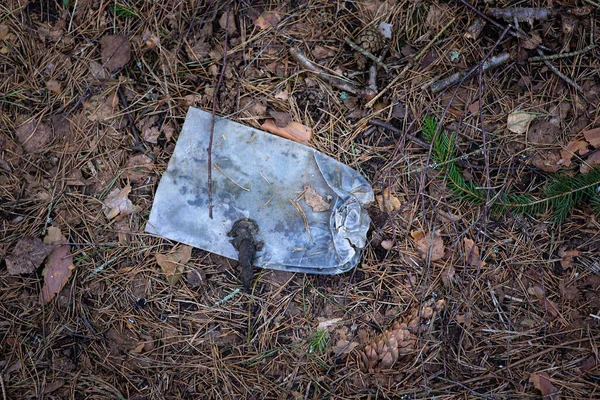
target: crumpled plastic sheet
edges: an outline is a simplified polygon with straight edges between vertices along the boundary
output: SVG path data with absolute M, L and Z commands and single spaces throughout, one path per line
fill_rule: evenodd
M 355 170 L 311 148 L 229 120 L 217 117 L 214 130 L 212 154 L 213 200 L 213 219 L 209 219 L 207 179 L 207 150 L 209 142 L 211 114 L 195 108 L 190 108 L 173 154 L 158 186 L 146 231 L 170 239 L 237 260 L 238 255 L 227 235 L 235 221 L 244 217 L 256 220 L 260 229 L 259 239 L 265 244 L 254 260 L 254 266 L 287 271 L 320 274 L 336 274 L 348 271 L 359 262 L 361 250 L 365 245 L 370 219 L 363 207 L 374 200 L 374 195 L 370 184 Z M 324 201 L 330 200 L 329 211 L 314 211 L 302 195 L 307 185 L 311 186 Z

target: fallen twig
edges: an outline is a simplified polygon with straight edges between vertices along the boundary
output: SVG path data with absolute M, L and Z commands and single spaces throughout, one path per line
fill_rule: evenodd
M 338 89 L 363 97 L 369 97 L 374 95 L 370 88 L 364 89 L 360 89 L 357 83 L 353 82 L 345 81 L 339 78 L 335 77 L 328 73 L 317 64 L 312 62 L 303 54 L 301 50 L 295 47 L 290 48 L 290 53 L 295 60 L 304 68 L 314 73 Z
M 370 52 L 364 49 L 360 46 L 354 42 L 348 37 L 345 37 L 345 41 L 349 44 L 351 48 L 365 56 L 373 61 L 378 65 L 382 67 L 387 73 L 389 69 L 387 65 L 382 62 L 380 58 L 374 55 Z
M 365 103 L 365 108 L 369 108 L 373 106 L 377 100 L 403 77 L 408 71 L 411 68 L 415 65 L 420 58 L 422 58 L 429 49 L 450 26 L 455 22 L 455 18 L 452 18 L 430 41 L 400 72 L 385 88 L 374 97 L 366 104 Z
M 212 149 L 214 133 L 216 108 L 217 97 L 222 81 L 226 67 L 227 57 L 227 49 L 229 25 L 229 15 L 227 15 L 225 27 L 223 53 L 223 63 L 215 89 L 213 96 L 211 116 L 211 122 L 209 140 L 209 145 L 207 149 L 207 180 L 208 178 L 207 186 L 208 196 L 209 218 L 213 219 L 212 185 Z M 230 12 L 229 2 L 228 4 L 226 13 Z
M 548 18 L 553 11 L 549 8 L 539 8 L 517 7 L 511 7 L 509 8 L 490 8 L 487 13 L 489 15 L 495 18 L 502 19 L 507 22 L 511 22 L 515 21 L 520 22 L 529 22 L 530 24 L 535 20 L 544 20 Z
M 430 86 L 433 93 L 437 93 L 461 81 L 470 72 L 466 71 L 461 71 L 441 80 L 433 82 L 430 82 L 423 86 L 423 90 Z M 506 52 L 490 58 L 482 64 L 482 70 L 485 71 L 489 69 L 498 67 L 510 59 L 510 55 Z
M 123 93 L 121 88 L 119 87 L 117 92 L 120 99 L 123 104 L 125 114 L 127 115 L 128 121 L 131 128 L 132 133 L 134 137 L 134 145 L 131 150 L 142 153 L 147 156 L 154 161 L 156 160 L 155 155 L 149 152 L 147 148 L 143 142 L 140 138 L 139 132 L 131 115 L 128 109 L 129 107 L 127 100 Z
M 543 60 L 544 64 L 550 69 L 558 76 L 562 79 L 568 84 L 574 88 L 582 95 L 583 91 L 582 87 L 565 75 L 561 72 L 551 63 L 547 60 Z M 543 52 L 539 49 L 537 49 L 538 54 L 540 54 L 540 56 L 544 56 Z
M 559 54 L 549 55 L 543 55 L 529 58 L 528 60 L 529 62 L 546 61 L 572 57 L 582 54 L 592 50 L 598 46 L 598 44 L 592 44 L 587 46 L 582 49 L 572 52 Z
M 418 145 L 424 148 L 429 149 L 430 145 L 421 140 L 414 136 L 406 132 L 404 132 L 390 124 L 386 122 L 375 119 L 368 120 L 370 125 L 377 126 L 391 131 L 398 134 L 402 134 L 408 139 Z

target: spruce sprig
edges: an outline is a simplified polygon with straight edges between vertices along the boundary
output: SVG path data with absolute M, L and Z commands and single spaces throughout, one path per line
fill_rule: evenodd
M 496 202 L 490 206 L 493 211 L 498 212 L 510 211 L 521 214 L 536 214 L 548 211 L 552 212 L 554 221 L 561 222 L 568 216 L 572 209 L 585 202 L 589 202 L 596 214 L 600 216 L 600 167 L 596 167 L 587 173 L 573 176 L 559 175 L 550 179 L 543 189 L 543 196 L 539 197 L 525 194 L 503 193 L 498 196 L 490 195 L 490 198 L 495 198 Z M 461 170 L 456 163 L 455 147 L 456 137 L 455 133 L 450 134 L 438 128 L 437 120 L 431 116 L 424 117 L 422 130 L 426 140 L 433 145 L 432 151 L 435 168 L 443 172 L 447 178 L 448 188 L 455 197 L 475 205 L 482 205 L 486 203 L 486 193 L 470 181 L 465 181 Z

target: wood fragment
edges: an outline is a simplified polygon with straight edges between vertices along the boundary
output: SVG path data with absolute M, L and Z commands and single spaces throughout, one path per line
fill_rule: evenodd
M 429 42 L 398 74 L 385 88 L 374 96 L 369 102 L 365 104 L 365 108 L 371 108 L 380 97 L 392 87 L 401 79 L 402 79 L 407 72 L 424 56 L 429 49 L 450 26 L 454 23 L 456 19 L 452 18 Z
M 514 21 L 521 22 L 527 22 L 531 23 L 535 20 L 546 20 L 552 13 L 552 9 L 548 8 L 539 8 L 517 7 L 513 7 L 509 8 L 490 8 L 487 13 L 490 16 L 498 19 L 502 19 L 509 23 Z
M 554 65 L 547 60 L 543 60 L 544 64 L 550 69 L 558 76 L 575 89 L 581 94 L 583 93 L 583 88 L 564 74 L 557 69 Z M 538 54 L 540 54 L 540 56 L 544 56 L 543 52 L 539 49 L 537 49 Z
M 437 93 L 447 88 L 456 84 L 468 74 L 468 71 L 461 71 L 441 80 L 431 83 L 426 84 L 423 88 L 431 87 L 431 91 L 434 93 Z M 498 55 L 490 58 L 483 63 L 482 66 L 483 71 L 486 71 L 492 68 L 495 68 L 510 60 L 510 54 L 505 52 Z
M 345 81 L 326 72 L 323 68 L 309 60 L 300 49 L 296 47 L 292 47 L 289 51 L 293 58 L 304 68 L 310 71 L 329 83 L 333 86 L 339 89 L 356 95 L 362 97 L 368 97 L 374 95 L 369 88 L 361 89 L 357 83 L 349 81 Z
M 572 52 L 559 54 L 547 55 L 543 55 L 529 58 L 528 61 L 531 62 L 543 61 L 547 61 L 565 58 L 568 58 L 583 54 L 592 50 L 598 46 L 598 44 L 594 43 L 583 48 L 579 50 Z

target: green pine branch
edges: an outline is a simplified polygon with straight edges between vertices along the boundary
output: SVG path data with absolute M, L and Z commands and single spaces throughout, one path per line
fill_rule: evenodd
M 551 179 L 544 188 L 543 196 L 539 197 L 523 194 L 505 193 L 497 196 L 495 203 L 490 206 L 494 212 L 504 212 L 509 211 L 522 214 L 537 214 L 549 211 L 553 213 L 554 221 L 561 222 L 568 216 L 572 209 L 587 201 L 600 217 L 600 167 L 596 167 L 587 173 L 574 176 L 560 175 Z M 458 199 L 476 205 L 482 205 L 486 203 L 486 192 L 478 187 L 472 182 L 465 181 L 461 170 L 456 163 L 455 146 L 456 134 L 449 134 L 442 130 L 438 130 L 438 123 L 434 117 L 429 116 L 424 118 L 422 131 L 426 140 L 433 145 L 432 152 L 434 160 L 434 167 L 445 174 L 450 192 Z

